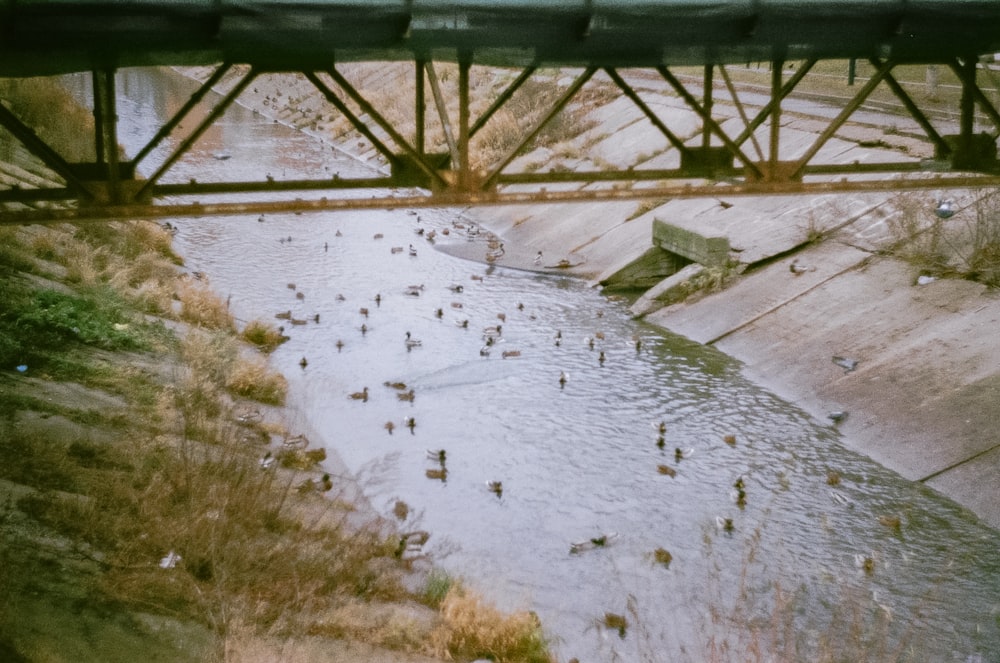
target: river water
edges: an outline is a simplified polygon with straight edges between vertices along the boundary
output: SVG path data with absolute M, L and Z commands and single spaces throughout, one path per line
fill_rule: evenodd
M 240 320 L 271 319 L 284 310 L 309 323 L 287 327 L 291 339 L 272 355 L 273 365 L 287 376 L 303 418 L 363 481 L 370 502 L 389 517 L 396 499 L 412 507 L 409 525 L 431 531 L 430 547 L 443 567 L 505 608 L 537 611 L 561 658 L 594 661 L 748 660 L 750 648 L 777 649 L 789 660 L 809 660 L 859 639 L 871 641 L 870 660 L 1000 661 L 1000 536 L 953 503 L 844 448 L 836 431 L 741 377 L 739 364 L 713 350 L 632 320 L 625 305 L 569 278 L 488 267 L 437 251 L 444 242 L 483 242 L 485 231 L 471 237 L 472 211 L 424 210 L 173 220 L 187 268 L 205 272 Z M 315 139 L 243 109 L 233 109 L 163 181 L 251 176 L 295 177 L 364 174 L 364 166 Z M 191 89 L 189 83 L 149 72 L 129 72 L 119 80 L 121 140 L 132 155 Z M 609 611 L 627 616 L 625 637 L 601 624 Z M 427 477 L 439 464 L 426 450 L 446 450 L 446 480 Z M 613 534 L 607 544 L 572 553 L 571 544 Z M 400 381 L 415 392 L 410 403 L 384 383 Z M 496 342 L 487 347 L 484 328 L 501 326 Z M 669 567 L 653 557 L 658 547 L 671 552 Z M 487 481 L 502 481 L 502 495 L 489 491 Z M 368 387 L 368 402 L 347 397 Z M 666 425 L 662 449 L 657 443 L 659 422 Z M 734 485 L 742 476 L 745 505 Z M 839 474 L 839 485 L 828 484 L 830 471 Z M 407 333 L 421 345 L 407 347 Z

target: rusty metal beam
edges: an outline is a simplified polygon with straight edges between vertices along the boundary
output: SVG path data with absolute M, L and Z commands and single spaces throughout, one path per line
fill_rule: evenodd
M 972 75 L 970 81 L 968 69 L 963 67 L 960 61 L 956 60 L 948 61 L 948 65 L 956 75 L 963 83 L 963 91 L 967 85 L 975 101 L 979 106 L 989 117 L 997 131 L 992 135 L 995 139 L 1000 132 L 1000 113 L 990 101 L 975 82 L 975 67 L 972 67 Z
M 800 176 L 806 165 L 843 124 L 861 105 L 896 64 L 894 60 L 890 59 L 882 63 L 871 77 L 852 99 L 830 123 L 815 142 L 810 146 L 796 164 L 790 176 L 793 179 Z
M 373 145 L 391 164 L 398 160 L 393 151 L 381 141 L 357 115 L 351 111 L 349 107 L 313 72 L 301 72 L 324 97 L 334 107 L 345 116 L 353 127 L 373 144 Z
M 710 131 L 718 137 L 726 148 L 736 159 L 740 160 L 747 169 L 758 176 L 761 175 L 758 165 L 751 161 L 706 111 L 675 76 L 663 65 L 659 65 L 655 68 L 668 83 L 701 118 Z
M 720 72 L 731 99 L 745 127 L 749 127 L 750 123 L 748 115 L 736 89 L 729 75 L 725 65 L 719 65 Z M 749 137 L 754 147 L 760 161 L 764 160 L 764 154 L 755 134 L 751 132 Z
M 444 98 L 436 72 L 432 63 L 428 62 L 426 66 L 427 79 L 430 85 L 438 115 L 451 156 L 452 162 L 456 168 L 460 161 L 459 149 L 452 129 Z
M 156 171 L 148 179 L 136 194 L 136 198 L 140 198 L 149 192 L 151 188 L 172 166 L 225 111 L 257 75 L 256 71 L 251 69 L 222 99 L 186 139 L 182 141 L 175 150 Z
M 138 164 L 162 142 L 183 120 L 196 106 L 232 68 L 232 63 L 222 63 L 212 74 L 189 98 L 181 107 L 160 129 L 156 134 L 133 158 L 133 164 Z
M 483 189 L 490 187 L 502 171 L 514 158 L 517 154 L 537 136 L 548 122 L 559 113 L 593 75 L 596 71 L 596 67 L 588 67 L 566 89 L 547 114 L 543 117 L 529 130 L 520 143 L 512 148 L 495 166 L 483 181 Z
M 938 154 L 947 154 L 951 148 L 930 122 L 905 90 L 890 72 L 885 74 L 884 81 L 901 102 L 916 122 L 920 125 L 934 145 Z M 869 61 L 874 68 L 878 69 L 882 64 L 876 59 L 872 57 Z
M 432 182 L 442 186 L 447 184 L 432 165 L 427 162 L 425 155 L 416 151 L 406 140 L 343 76 L 335 67 L 331 67 L 326 71 L 334 80 L 363 111 L 407 154 L 412 157 L 420 169 L 427 174 Z
M 241 203 L 192 203 L 161 205 L 142 204 L 36 210 L 6 213 L 0 217 L 0 225 L 68 221 L 99 221 L 117 219 L 158 219 L 174 217 L 233 216 L 257 215 L 262 213 L 342 211 L 370 209 L 442 207 L 569 203 L 662 198 L 690 198 L 757 195 L 810 195 L 848 192 L 863 193 L 952 188 L 1000 187 L 1000 176 L 946 176 L 901 180 L 825 181 L 805 184 L 796 182 L 750 182 L 742 184 L 721 186 L 717 183 L 680 184 L 667 187 L 656 187 L 635 191 L 612 188 L 582 191 L 547 191 L 523 193 L 507 193 L 490 191 L 470 192 L 449 191 L 428 195 L 411 195 L 386 198 L 346 198 L 286 201 L 260 201 Z
M 650 121 L 668 140 L 675 148 L 683 154 L 688 154 L 690 150 L 679 137 L 670 130 L 639 96 L 635 90 L 612 68 L 606 68 L 605 71 L 612 80 L 622 91 L 643 113 Z
M 776 95 L 772 87 L 771 100 L 762 108 L 746 128 L 733 142 L 737 145 L 742 145 L 771 114 L 776 107 L 792 92 L 817 62 L 815 58 L 804 62 L 794 74 L 780 88 Z
M 504 105 L 510 100 L 513 95 L 530 77 L 537 70 L 537 66 L 527 66 L 519 75 L 507 88 L 505 88 L 489 108 L 480 116 L 472 126 L 470 130 L 470 137 L 475 135 L 493 116 Z

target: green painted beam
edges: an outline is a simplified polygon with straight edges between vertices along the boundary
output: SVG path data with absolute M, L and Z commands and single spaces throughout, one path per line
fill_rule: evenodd
M 941 62 L 951 57 L 1000 52 L 1000 0 L 985 0 L 450 0 L 0 0 L 0 75 L 19 76 L 89 70 L 97 66 L 133 66 L 170 64 L 249 63 L 261 69 L 323 68 L 335 61 L 409 60 L 417 58 L 456 59 L 459 53 L 470 54 L 475 64 L 509 65 L 640 66 L 722 63 L 803 58 L 891 58 L 903 62 Z

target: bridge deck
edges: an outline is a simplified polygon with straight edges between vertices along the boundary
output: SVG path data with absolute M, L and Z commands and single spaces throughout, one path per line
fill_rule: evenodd
M 774 59 L 891 57 L 897 61 L 936 61 L 953 56 L 965 57 L 1000 51 L 1000 2 L 989 0 L 315 0 L 0 0 L 0 75 L 23 76 L 116 67 L 173 64 L 206 64 L 223 61 L 253 64 L 261 68 L 298 70 L 345 60 L 462 59 L 478 64 L 505 65 L 549 64 L 553 65 L 636 66 L 727 63 Z

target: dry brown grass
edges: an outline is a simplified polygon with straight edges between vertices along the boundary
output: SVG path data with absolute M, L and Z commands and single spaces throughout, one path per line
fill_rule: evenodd
M 506 615 L 484 602 L 482 598 L 459 586 L 453 586 L 443 600 L 440 609 L 441 623 L 430 636 L 435 655 L 462 658 L 488 658 L 499 663 L 552 663 L 538 618 L 533 612 L 522 612 Z
M 257 319 L 248 323 L 244 328 L 241 335 L 244 340 L 256 346 L 265 352 L 271 352 L 288 339 L 275 325 L 268 321 Z
M 226 305 L 211 289 L 208 285 L 200 281 L 187 279 L 179 282 L 177 290 L 177 296 L 181 305 L 180 316 L 182 320 L 207 329 L 229 331 L 234 329 L 234 320 Z
M 237 361 L 232 367 L 226 382 L 226 388 L 233 394 L 261 402 L 274 405 L 280 405 L 284 404 L 288 388 L 288 384 L 284 376 L 270 369 L 262 358 L 245 358 Z

